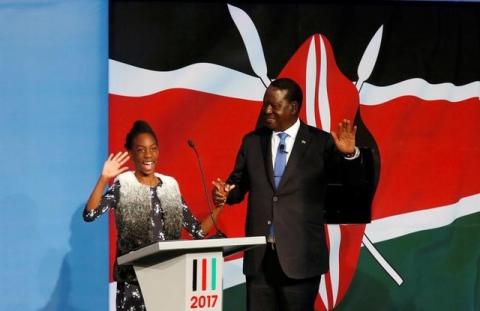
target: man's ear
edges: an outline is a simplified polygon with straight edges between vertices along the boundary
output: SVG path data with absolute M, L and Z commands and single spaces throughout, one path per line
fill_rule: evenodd
M 291 104 L 291 109 L 292 113 L 297 114 L 298 114 L 298 102 L 296 101 L 292 101 Z

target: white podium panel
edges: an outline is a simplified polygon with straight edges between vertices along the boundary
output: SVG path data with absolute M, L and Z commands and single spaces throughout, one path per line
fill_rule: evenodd
M 144 298 L 147 310 L 176 310 L 187 311 L 198 310 L 221 311 L 223 302 L 222 299 L 223 257 L 221 252 L 207 252 L 209 253 L 186 254 L 148 267 L 134 266 L 135 270 Z M 161 308 L 156 308 L 156 306 L 161 306 Z

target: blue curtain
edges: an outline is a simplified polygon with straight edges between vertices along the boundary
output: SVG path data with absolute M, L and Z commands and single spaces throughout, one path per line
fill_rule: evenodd
M 107 93 L 108 1 L 80 1 L 14 0 L 0 2 L 0 155 L 0 310 L 108 310 L 108 226 L 106 218 L 92 224 L 83 223 L 81 212 L 99 173 L 107 152 L 107 118 L 108 102 Z

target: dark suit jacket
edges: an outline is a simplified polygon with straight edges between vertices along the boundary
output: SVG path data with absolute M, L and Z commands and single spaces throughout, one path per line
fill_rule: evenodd
M 280 184 L 277 191 L 274 186 L 271 150 L 271 129 L 261 128 L 246 135 L 238 152 L 234 169 L 226 182 L 237 185 L 229 195 L 227 203 L 234 204 L 242 201 L 246 193 L 249 192 L 246 225 L 246 236 L 266 236 L 270 220 L 274 223 L 277 254 L 283 270 L 291 278 L 302 279 L 320 275 L 328 271 L 328 256 L 324 228 L 324 219 L 325 209 L 324 204 L 327 181 L 331 170 L 343 169 L 350 178 L 356 174 L 355 169 L 360 166 L 360 159 L 345 161 L 336 148 L 330 134 L 307 125 L 302 122 Z M 244 274 L 253 275 L 259 270 L 266 247 L 259 247 L 245 252 L 244 259 Z

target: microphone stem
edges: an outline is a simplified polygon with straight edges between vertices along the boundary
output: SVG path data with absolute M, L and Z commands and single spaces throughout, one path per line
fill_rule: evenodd
M 221 232 L 217 226 L 216 222 L 213 215 L 213 209 L 211 205 L 210 197 L 208 193 L 208 190 L 206 186 L 206 179 L 205 174 L 202 163 L 201 164 L 200 156 L 195 146 L 192 141 L 191 145 L 189 142 L 189 146 L 194 150 L 197 160 L 201 175 L 202 181 L 202 185 L 204 192 L 204 194 L 207 200 L 207 204 L 209 211 L 210 217 L 212 221 L 212 223 L 216 231 L 220 236 L 225 237 L 225 235 L 222 231 Z

